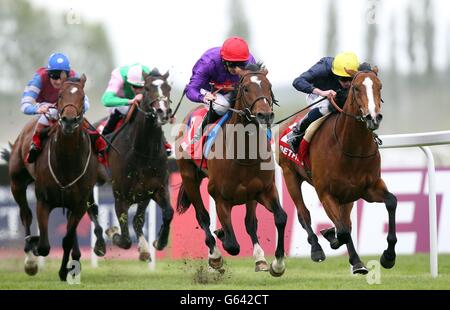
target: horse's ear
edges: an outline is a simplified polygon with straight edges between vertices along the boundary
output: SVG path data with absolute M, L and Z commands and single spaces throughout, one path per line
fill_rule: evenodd
M 84 73 L 83 73 L 80 78 L 80 82 L 83 88 L 84 88 L 85 84 L 87 79 Z
M 262 71 L 261 69 L 262 74 L 266 76 L 268 73 L 268 69 L 265 67 L 263 67 Z
M 349 68 L 349 70 L 345 68 L 343 69 L 347 72 L 345 73 L 348 73 L 352 78 L 356 75 L 357 71 L 351 70 Z
M 163 75 L 162 76 L 163 79 L 166 80 L 167 80 L 167 79 L 169 76 L 169 71 L 165 71 L 167 72 Z
M 373 66 L 372 69 L 373 72 L 377 75 L 378 75 L 379 70 L 377 66 Z
M 65 71 L 62 71 L 60 74 L 61 82 L 64 83 L 66 81 L 67 77 L 67 75 Z

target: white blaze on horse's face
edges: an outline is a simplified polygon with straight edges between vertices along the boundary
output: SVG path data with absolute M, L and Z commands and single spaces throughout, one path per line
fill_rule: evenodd
M 250 77 L 250 81 L 256 84 L 261 88 L 262 88 L 261 86 L 261 82 L 262 82 L 259 78 L 258 76 L 254 75 Z M 266 99 L 264 97 L 264 102 L 268 103 Z
M 75 93 L 79 90 L 78 89 L 77 87 L 73 87 L 70 91 L 70 93 L 74 94 Z
M 157 87 L 159 98 L 164 98 L 164 95 L 161 87 L 164 82 L 164 80 L 160 79 L 158 79 L 154 81 L 153 80 L 152 84 Z M 160 107 L 165 113 L 166 108 L 164 104 L 164 100 L 160 100 L 159 103 L 160 103 Z
M 369 78 L 371 77 L 366 77 L 363 82 L 364 87 L 365 85 L 368 101 L 368 108 L 369 112 L 373 119 L 376 119 L 376 108 L 373 91 L 373 81 Z

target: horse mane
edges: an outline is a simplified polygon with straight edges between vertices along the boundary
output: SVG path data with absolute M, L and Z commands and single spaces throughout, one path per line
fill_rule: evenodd
M 156 68 L 154 68 L 150 71 L 148 75 L 154 77 L 161 77 L 162 75 L 159 70 L 159 69 L 155 67 Z
M 263 62 L 257 62 L 256 64 L 250 63 L 245 66 L 244 70 L 248 70 L 252 72 L 258 72 L 265 69 Z M 231 94 L 230 101 L 231 102 L 234 104 L 237 96 L 238 90 L 240 88 L 236 87 L 235 86 Z
M 78 83 L 82 80 L 78 77 L 70 77 L 66 79 L 66 81 Z

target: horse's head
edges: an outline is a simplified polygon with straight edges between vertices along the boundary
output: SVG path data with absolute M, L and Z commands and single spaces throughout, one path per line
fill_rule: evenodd
M 59 92 L 57 107 L 59 116 L 59 122 L 62 128 L 63 134 L 72 134 L 80 125 L 83 119 L 84 107 L 84 100 L 85 96 L 84 89 L 86 78 L 84 74 L 79 78 L 68 78 L 64 72 L 61 75 L 62 86 Z
M 382 84 L 377 75 L 378 70 L 375 66 L 371 71 L 358 71 L 346 70 L 353 78 L 349 96 L 350 104 L 357 104 L 362 116 L 362 120 L 366 122 L 367 128 L 372 131 L 377 130 L 383 117 L 381 113 L 381 92 Z
M 244 111 L 247 121 L 270 126 L 273 122 L 274 117 L 273 108 L 271 84 L 267 78 L 268 70 L 260 64 L 250 64 L 244 69 L 236 68 L 236 72 L 239 74 L 240 78 L 239 86 L 237 91 L 235 108 Z
M 167 81 L 170 72 L 166 72 L 163 76 L 157 69 L 153 69 L 149 74 L 145 76 L 145 84 L 144 88 L 143 99 L 140 104 L 140 111 L 144 112 L 146 117 L 156 119 L 156 124 L 159 126 L 166 124 L 172 112 L 170 108 L 170 95 L 171 87 Z

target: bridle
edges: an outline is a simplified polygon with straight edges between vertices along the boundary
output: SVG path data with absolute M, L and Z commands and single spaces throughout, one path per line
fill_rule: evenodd
M 74 129 L 78 128 L 80 125 L 83 119 L 84 112 L 83 110 L 83 106 L 80 111 L 79 108 L 74 104 L 71 103 L 64 105 L 60 111 L 58 110 L 58 122 L 61 126 L 62 118 L 62 116 L 66 108 L 70 107 L 74 108 L 77 114 L 75 118 L 75 124 Z M 79 83 L 70 81 L 65 81 L 64 84 L 68 83 L 69 84 L 73 84 L 79 86 L 80 86 Z M 57 106 L 59 107 L 59 106 L 62 99 L 61 93 L 58 98 Z M 85 95 L 83 95 L 81 100 L 84 100 Z
M 172 102 L 168 96 L 159 96 L 154 99 L 150 101 L 149 100 L 148 90 L 144 90 L 144 97 L 142 101 L 138 104 L 136 106 L 137 110 L 144 115 L 146 119 L 150 119 L 158 117 L 157 116 L 156 111 L 154 107 L 152 107 L 153 103 L 157 102 L 158 101 L 164 101 L 168 107 L 170 104 Z M 172 114 L 172 111 L 169 107 L 167 110 L 167 114 L 170 115 Z M 147 111 L 142 108 L 146 106 L 151 110 Z M 142 105 L 143 107 L 140 106 Z

